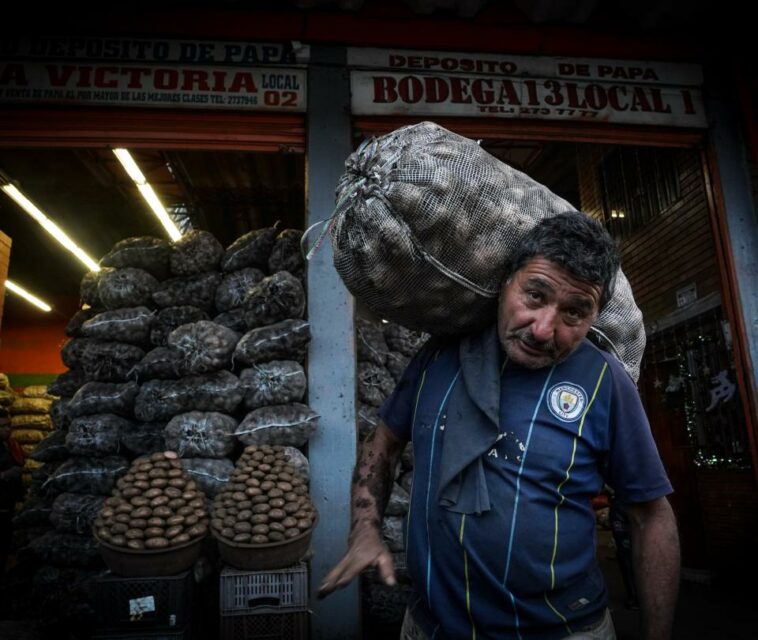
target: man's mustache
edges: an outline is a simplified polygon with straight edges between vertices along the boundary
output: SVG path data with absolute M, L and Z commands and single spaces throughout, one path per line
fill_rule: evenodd
M 543 352 L 550 356 L 555 357 L 557 354 L 557 349 L 555 343 L 552 341 L 538 341 L 533 335 L 529 329 L 525 327 L 525 329 L 514 330 L 509 332 L 506 337 L 509 339 L 517 338 L 530 348 Z

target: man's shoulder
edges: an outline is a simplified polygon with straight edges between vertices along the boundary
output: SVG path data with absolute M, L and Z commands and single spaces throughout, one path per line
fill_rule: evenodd
M 568 359 L 573 365 L 587 371 L 594 370 L 605 365 L 605 369 L 609 379 L 624 387 L 636 388 L 634 382 L 625 369 L 623 364 L 616 355 L 599 347 L 587 338 L 584 338 L 581 344 Z

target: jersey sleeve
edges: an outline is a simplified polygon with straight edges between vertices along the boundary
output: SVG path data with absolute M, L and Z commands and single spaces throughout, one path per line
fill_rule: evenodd
M 609 419 L 609 431 L 608 452 L 604 467 L 604 479 L 614 489 L 617 499 L 623 503 L 634 503 L 650 501 L 669 494 L 673 491 L 651 432 L 649 423 L 637 389 L 620 364 L 613 362 L 609 365 L 612 374 L 610 379 L 612 384 Z
M 415 354 L 409 363 L 391 395 L 385 400 L 379 411 L 379 415 L 383 422 L 388 426 L 395 436 L 404 441 L 410 441 L 412 436 L 412 425 L 415 397 L 421 375 L 426 364 L 429 360 L 431 349 L 430 340 Z

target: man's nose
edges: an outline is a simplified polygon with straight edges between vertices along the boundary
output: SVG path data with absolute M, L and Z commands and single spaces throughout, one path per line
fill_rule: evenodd
M 550 308 L 543 308 L 536 317 L 531 328 L 533 338 L 539 342 L 548 342 L 553 339 L 555 331 L 555 324 L 557 319 L 557 315 L 556 311 Z

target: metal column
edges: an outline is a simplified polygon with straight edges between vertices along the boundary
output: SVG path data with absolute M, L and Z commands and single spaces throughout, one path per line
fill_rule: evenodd
M 758 391 L 758 380 L 756 368 L 758 364 L 758 276 L 758 224 L 751 189 L 746 146 L 740 128 L 740 117 L 732 87 L 729 82 L 731 76 L 724 70 L 730 68 L 728 64 L 720 64 L 707 74 L 707 112 L 711 121 L 710 134 L 722 190 L 725 218 L 725 225 L 731 249 L 742 321 L 745 328 L 749 359 L 748 368 L 755 398 Z M 755 407 L 745 407 L 746 411 L 754 411 Z
M 355 390 L 356 357 L 353 326 L 353 300 L 333 267 L 331 246 L 328 237 L 308 265 L 308 311 L 312 334 L 308 361 L 309 405 L 321 415 L 318 432 L 310 440 L 311 495 L 321 518 L 313 536 L 314 556 L 311 563 L 311 586 L 313 595 L 323 577 L 340 559 L 345 551 L 350 522 L 350 481 L 356 457 Z M 345 160 L 352 150 L 350 134 L 349 89 L 345 49 L 312 46 L 308 76 L 307 154 L 307 226 L 329 218 L 333 211 L 336 182 L 343 171 Z M 359 600 L 357 584 L 353 584 L 322 601 L 312 600 L 312 638 L 322 640 L 353 640 L 359 637 Z M 319 227 L 309 240 L 310 247 L 321 232 Z

